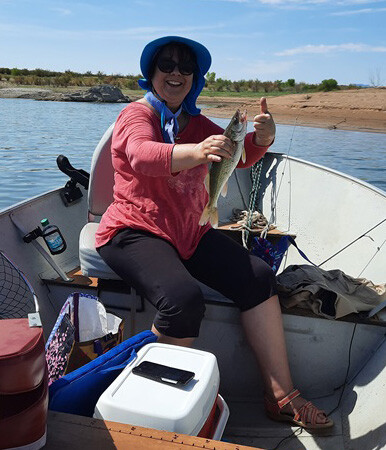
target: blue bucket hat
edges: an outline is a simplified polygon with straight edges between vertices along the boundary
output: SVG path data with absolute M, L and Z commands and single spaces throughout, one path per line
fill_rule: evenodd
M 149 78 L 150 73 L 149 72 L 156 52 L 162 47 L 172 42 L 176 42 L 184 44 L 190 48 L 194 53 L 196 57 L 197 65 L 194 75 L 192 87 L 185 99 L 182 106 L 190 115 L 197 115 L 201 112 L 196 106 L 196 101 L 203 88 L 205 85 L 205 75 L 209 69 L 211 64 L 211 55 L 205 46 L 193 40 L 177 36 L 166 36 L 152 41 L 146 45 L 141 55 L 140 64 L 141 71 L 144 77 L 137 81 L 140 87 L 148 91 L 152 90 L 151 80 Z

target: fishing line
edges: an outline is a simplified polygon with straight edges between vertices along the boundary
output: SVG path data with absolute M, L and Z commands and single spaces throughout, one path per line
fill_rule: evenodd
M 345 377 L 344 381 L 341 385 L 334 388 L 334 392 L 335 391 L 343 387 L 337 405 L 329 412 L 325 414 L 329 416 L 339 408 L 344 393 L 348 383 L 348 377 L 351 365 L 351 360 L 352 346 L 357 326 L 357 322 L 354 325 L 352 334 L 349 346 L 348 355 L 348 363 Z M 277 450 L 282 443 L 287 440 L 299 436 L 302 432 L 304 428 L 300 427 L 293 432 L 289 435 L 282 439 L 272 450 Z M 311 400 L 316 399 L 325 398 L 330 396 L 330 394 L 322 396 L 310 398 Z M 363 367 L 362 367 L 352 379 L 351 381 L 353 381 Z M 376 350 L 380 347 L 381 344 L 379 344 Z M 296 433 L 300 430 L 300 431 L 297 435 Z
M 263 158 L 255 164 L 251 170 L 252 188 L 251 188 L 247 219 L 246 223 L 246 227 L 243 227 L 242 234 L 242 240 L 244 248 L 248 248 L 248 242 L 249 232 L 248 227 L 251 228 L 252 219 L 252 215 L 256 206 L 256 198 L 261 186 L 260 179 L 263 163 Z M 296 116 L 288 149 L 285 160 L 284 167 L 282 171 L 281 178 L 277 191 L 272 190 L 271 213 L 270 218 L 267 222 L 267 224 L 260 234 L 265 239 L 270 227 L 274 221 L 277 201 L 281 186 L 284 176 L 289 156 L 291 149 L 298 118 Z
M 350 380 L 348 380 L 349 383 L 353 382 L 355 379 L 361 372 L 366 366 L 370 360 L 374 357 L 375 354 L 380 348 L 384 343 L 386 339 L 386 331 L 385 333 L 380 340 L 380 341 L 376 347 L 371 353 L 366 360 L 353 376 L 352 376 Z
M 291 434 L 283 438 L 272 450 L 277 450 L 281 444 L 285 441 L 294 437 L 296 437 L 302 434 L 303 430 L 303 428 L 302 427 L 298 427 L 298 428 L 294 430 Z
M 297 118 L 296 116 L 293 128 L 292 133 L 289 144 L 288 150 L 286 154 L 286 157 L 283 169 L 281 174 L 281 178 L 279 184 L 279 186 L 276 193 L 276 199 L 275 203 L 274 208 L 276 208 L 276 202 L 279 195 L 280 190 L 284 176 L 287 163 L 289 159 L 290 152 L 292 148 L 292 145 L 295 131 L 296 129 L 298 116 Z
M 338 402 L 336 406 L 332 410 L 327 413 L 327 416 L 331 416 L 339 407 L 341 403 L 345 390 L 348 384 L 354 381 L 355 379 L 364 368 L 368 362 L 380 348 L 386 339 L 386 332 L 370 356 L 362 366 L 357 371 L 351 378 L 350 380 L 348 379 L 351 366 L 352 350 L 353 343 L 357 328 L 357 323 L 355 323 L 353 329 L 348 351 L 348 362 L 344 382 L 340 385 L 334 388 L 333 390 L 336 391 L 342 388 Z M 282 443 L 287 440 L 294 437 L 299 436 L 302 432 L 304 428 L 300 427 L 293 432 L 289 435 L 282 439 L 272 450 L 277 450 Z M 310 400 L 325 398 L 330 396 L 330 394 L 316 397 L 311 397 Z M 295 433 L 300 432 L 297 434 Z
M 248 207 L 246 201 L 245 201 L 243 193 L 241 189 L 240 183 L 238 178 L 237 169 L 234 172 L 236 181 L 240 195 L 241 198 L 243 203 L 244 209 L 247 209 Z
M 331 410 L 327 415 L 329 416 L 339 408 L 344 393 L 348 383 L 348 378 L 349 372 L 351 365 L 351 354 L 353 341 L 357 326 L 356 322 L 354 325 L 352 334 L 349 347 L 348 364 L 346 372 L 345 379 L 342 385 L 334 389 L 337 390 L 343 387 L 337 404 L 336 407 Z
M 370 264 L 377 254 L 381 249 L 385 243 L 386 242 L 386 238 L 381 245 L 380 247 L 377 247 L 377 249 L 374 254 L 369 261 L 365 266 L 360 273 L 357 278 L 359 278 L 366 269 Z
M 274 222 L 275 217 L 275 213 L 281 187 L 284 177 L 292 146 L 294 135 L 296 129 L 298 117 L 295 118 L 295 119 L 291 137 L 290 140 L 287 153 L 284 155 L 286 156 L 283 169 L 281 175 L 278 188 L 275 192 L 272 188 L 271 215 L 267 225 L 261 234 L 262 238 L 266 238 L 269 228 Z M 290 204 L 288 213 L 290 218 Z M 291 173 L 290 175 L 290 182 L 291 180 Z
M 386 220 L 386 218 L 380 222 L 355 239 L 337 252 L 318 265 L 317 267 L 319 267 L 326 263 L 345 250 L 356 242 L 362 238 L 366 236 L 366 234 L 377 228 L 379 226 L 383 224 Z

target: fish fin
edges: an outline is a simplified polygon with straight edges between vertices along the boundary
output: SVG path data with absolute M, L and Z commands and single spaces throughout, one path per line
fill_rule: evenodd
M 226 197 L 228 188 L 228 180 L 224 185 L 222 189 L 221 194 L 224 197 Z
M 209 208 L 208 204 L 207 204 L 204 209 L 200 219 L 199 221 L 199 225 L 202 226 L 206 224 L 209 220 Z
M 205 177 L 204 183 L 207 193 L 209 193 L 210 177 L 209 171 Z
M 218 224 L 218 211 L 217 207 L 213 206 L 209 206 L 208 203 L 205 207 L 200 219 L 199 224 L 199 225 L 203 226 L 209 222 L 212 224 L 213 228 L 217 228 Z
M 246 154 L 245 147 L 243 147 L 242 156 L 241 158 L 243 163 L 247 162 L 246 161 Z

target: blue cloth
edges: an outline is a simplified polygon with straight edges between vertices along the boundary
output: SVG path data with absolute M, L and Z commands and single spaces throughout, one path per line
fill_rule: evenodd
M 164 140 L 167 143 L 174 143 L 175 137 L 178 133 L 179 129 L 178 121 L 177 119 L 180 114 L 182 110 L 182 105 L 175 114 L 166 106 L 165 101 L 162 101 L 153 94 L 153 92 L 147 92 L 145 98 L 149 104 L 153 106 L 156 111 L 160 114 L 161 122 L 161 129 Z
M 152 86 L 149 72 L 155 53 L 163 46 L 172 42 L 177 42 L 185 44 L 196 54 L 197 68 L 194 74 L 193 81 L 191 89 L 185 98 L 182 104 L 183 109 L 191 115 L 194 116 L 200 114 L 201 110 L 196 107 L 196 102 L 199 95 L 205 85 L 205 75 L 209 69 L 211 64 L 211 55 L 205 46 L 195 41 L 179 36 L 166 36 L 152 41 L 146 45 L 142 53 L 140 61 L 141 72 L 144 77 L 138 81 L 139 86 L 147 91 L 152 91 Z
M 60 378 L 51 384 L 49 390 L 49 409 L 55 411 L 92 417 L 94 413 L 95 406 L 100 396 L 116 378 L 127 364 L 136 357 L 136 351 L 146 344 L 157 341 L 157 336 L 149 330 L 147 330 L 124 341 L 120 344 L 99 357 L 76 370 Z
M 308 261 L 312 265 L 316 266 L 305 254 L 304 252 L 300 250 L 295 241 L 291 236 L 287 235 L 286 236 L 282 236 L 278 243 L 275 245 L 266 239 L 261 237 L 257 237 L 253 240 L 251 248 L 251 253 L 257 256 L 265 261 L 272 269 L 276 274 L 279 269 L 281 263 L 285 253 L 287 250 L 290 244 L 294 245 L 298 251 L 301 256 Z

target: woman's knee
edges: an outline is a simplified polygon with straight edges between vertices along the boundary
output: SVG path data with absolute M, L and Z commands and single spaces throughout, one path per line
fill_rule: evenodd
M 258 284 L 272 284 L 276 285 L 276 278 L 275 274 L 270 266 L 266 262 L 259 258 L 251 255 L 251 262 L 253 273 L 255 279 Z
M 239 304 L 241 311 L 245 311 L 254 307 L 262 303 L 277 294 L 277 286 L 275 274 L 270 266 L 258 257 L 252 255 L 250 256 L 251 266 L 251 270 L 249 283 L 246 283 L 243 300 Z
M 205 313 L 205 306 L 203 294 L 198 284 L 195 282 L 193 283 L 184 283 L 183 286 L 176 286 L 173 290 L 164 292 L 161 298 L 155 303 L 158 311 L 155 321 L 156 328 L 164 335 L 178 338 L 189 337 L 197 337 L 199 332 L 200 325 Z

